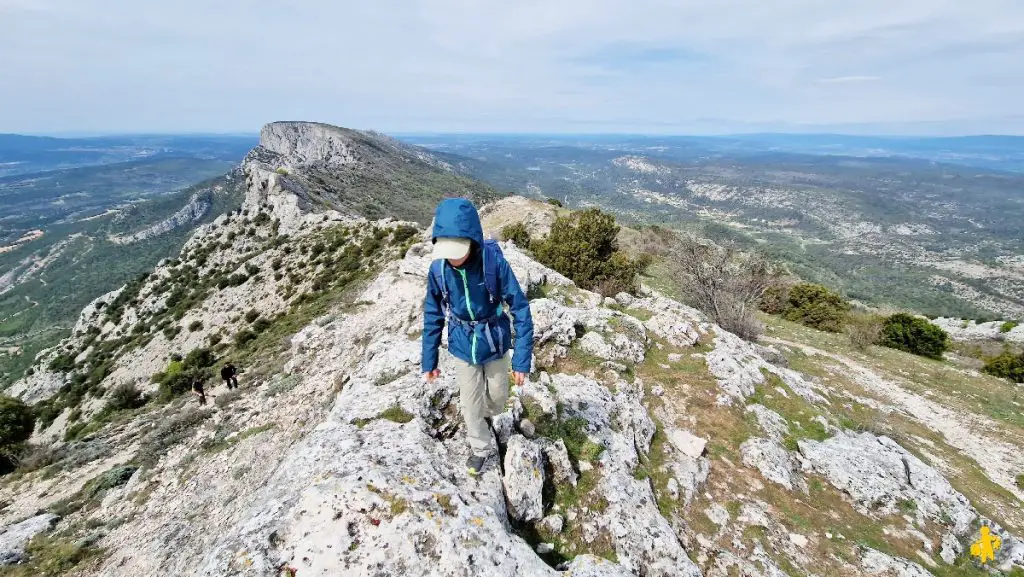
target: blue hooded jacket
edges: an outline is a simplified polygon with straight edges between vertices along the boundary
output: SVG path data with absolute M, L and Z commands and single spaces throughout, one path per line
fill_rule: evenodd
M 502 258 L 498 263 L 498 284 L 501 293 L 500 302 L 490 303 L 485 283 L 482 258 L 483 232 L 478 213 L 470 201 L 463 199 L 446 199 L 441 202 L 436 210 L 432 238 L 449 237 L 470 239 L 473 243 L 469 259 L 460 268 L 453 267 L 446 261 L 442 264 L 443 278 L 447 289 L 451 315 L 458 317 L 449 325 L 448 348 L 451 354 L 471 364 L 486 364 L 503 356 L 512 346 L 509 315 L 503 314 L 502 303 L 506 305 L 515 322 L 516 341 L 512 362 L 512 371 L 526 373 L 531 371 L 533 340 L 533 324 L 528 301 L 506 260 Z M 424 302 L 424 327 L 422 339 L 422 368 L 424 373 L 432 371 L 438 366 L 438 350 L 446 320 L 442 292 L 433 275 L 428 275 L 426 295 Z M 497 350 L 492 353 L 484 331 L 490 331 L 490 340 L 495 343 Z M 478 323 L 474 326 L 459 321 L 491 321 Z

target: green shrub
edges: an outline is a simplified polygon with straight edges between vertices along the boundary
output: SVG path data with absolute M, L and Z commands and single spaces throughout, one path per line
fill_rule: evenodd
M 619 228 L 613 217 L 595 208 L 557 218 L 546 240 L 534 242 L 531 247 L 534 251 L 538 261 L 570 278 L 581 288 L 593 290 L 601 288 L 603 283 L 608 290 L 622 290 L 633 293 L 638 289 L 636 277 L 650 261 L 635 261 L 618 251 L 617 237 Z
M 245 269 L 248 275 L 251 276 L 256 275 L 260 270 L 259 266 L 252 263 L 248 263 L 245 265 Z
M 407 225 L 398 225 L 393 231 L 393 240 L 396 244 L 404 242 L 419 233 L 419 229 L 413 226 Z
M 1007 321 L 1002 323 L 1000 327 L 1000 333 L 1007 333 L 1017 327 L 1019 323 L 1015 321 Z
M 75 355 L 68 353 L 62 353 L 56 357 L 49 363 L 48 368 L 51 372 L 66 373 L 71 372 L 75 367 Z
M 259 316 L 259 312 L 255 310 L 251 309 L 245 313 L 244 317 L 247 323 L 251 323 L 255 321 Z
M 270 320 L 261 317 L 256 320 L 252 325 L 252 330 L 257 333 L 261 333 L 268 329 L 273 324 Z
M 898 313 L 889 317 L 884 321 L 879 344 L 891 348 L 934 359 L 940 359 L 949 346 L 948 334 L 942 329 L 926 320 L 906 313 Z
M 146 404 L 146 398 L 138 388 L 131 384 L 122 384 L 108 391 L 108 400 L 105 408 L 110 411 L 129 410 L 136 409 Z
M 850 305 L 838 294 L 821 285 L 810 283 L 800 283 L 789 289 L 785 307 L 784 317 L 788 320 L 819 330 L 830 332 L 841 332 Z
M 1009 351 L 1005 351 L 999 355 L 988 359 L 983 368 L 983 372 L 1018 383 L 1024 382 L 1024 353 L 1015 355 Z
M 15 446 L 25 441 L 31 436 L 35 426 L 36 418 L 34 410 L 21 400 L 6 396 L 0 396 L 0 451 L 6 452 Z
M 182 362 L 185 369 L 204 368 L 210 367 L 216 362 L 216 358 L 213 352 L 209 348 L 201 347 L 191 350 Z
M 555 206 L 560 208 L 563 207 L 563 203 L 559 200 L 555 198 L 547 198 L 546 201 L 547 204 Z
M 524 223 L 518 222 L 506 226 L 501 229 L 501 235 L 504 240 L 510 240 L 518 247 L 524 249 L 529 249 L 531 241 L 530 235 Z
M 192 322 L 188 325 L 188 330 L 192 332 L 198 331 L 204 329 L 204 325 L 201 321 L 197 320 Z
M 257 338 L 257 334 L 253 331 L 247 328 L 236 333 L 234 340 L 236 346 L 241 347 L 254 340 Z
M 1024 490 L 1024 474 L 1020 474 L 1015 477 L 1015 484 L 1019 489 Z

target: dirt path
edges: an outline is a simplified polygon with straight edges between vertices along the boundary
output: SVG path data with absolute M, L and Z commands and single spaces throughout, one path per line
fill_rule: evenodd
M 908 391 L 896 380 L 887 379 L 847 356 L 832 353 L 796 342 L 774 338 L 768 338 L 764 340 L 799 350 L 808 355 L 819 355 L 833 360 L 841 364 L 849 370 L 848 376 L 867 390 L 902 410 L 928 429 L 943 435 L 945 441 L 976 462 L 991 480 L 1024 501 L 1024 492 L 1014 484 L 1015 476 L 1024 470 L 1024 441 L 1017 432 L 985 416 L 966 412 L 963 408 L 953 409 L 920 395 Z

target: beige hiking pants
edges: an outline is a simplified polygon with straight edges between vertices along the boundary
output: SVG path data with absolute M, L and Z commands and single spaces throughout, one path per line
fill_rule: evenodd
M 504 412 L 509 392 L 509 356 L 482 365 L 473 365 L 455 357 L 456 375 L 456 382 L 459 388 L 460 400 L 460 408 L 466 425 L 468 442 L 474 455 L 487 456 L 493 451 L 491 441 L 492 436 L 490 428 L 484 419 Z

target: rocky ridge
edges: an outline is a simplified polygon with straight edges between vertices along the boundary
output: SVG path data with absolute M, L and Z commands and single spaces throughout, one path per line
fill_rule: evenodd
M 76 421 L 103 413 L 102 395 L 125 383 L 159 394 L 150 376 L 165 369 L 171 353 L 210 346 L 218 355 L 245 358 L 251 366 L 238 393 L 215 389 L 212 404 L 200 409 L 189 398 L 137 411 L 66 442 L 75 409 L 67 405 L 35 439 L 55 446 L 54 464 L 0 484 L 3 524 L 10 525 L 43 509 L 62 515 L 55 529 L 34 520 L 31 532 L 49 532 L 52 539 L 80 539 L 105 550 L 77 569 L 89 575 L 333 575 L 833 575 L 926 575 L 934 563 L 960 564 L 978 523 L 989 523 L 1005 539 L 996 562 L 1003 571 L 1024 563 L 1024 544 L 981 514 L 935 467 L 884 435 L 851 431 L 835 410 L 834 392 L 820 379 L 790 368 L 779 349 L 748 343 L 707 322 L 703 315 L 654 291 L 608 298 L 582 290 L 507 242 L 502 246 L 522 286 L 534 286 L 535 370 L 494 425 L 501 452 L 475 481 L 461 471 L 466 452 L 451 364 L 442 354 L 442 377 L 428 386 L 418 373 L 423 288 L 430 256 L 421 231 L 394 221 L 374 222 L 303 203 L 268 154 L 288 158 L 288 175 L 299 175 L 309 163 L 348 166 L 353 160 L 346 142 L 295 142 L 288 127 L 278 127 L 244 165 L 250 190 L 242 212 L 203 227 L 174 260 L 139 283 L 103 297 L 85 310 L 73 337 L 63 347 L 81 364 L 110 363 Z M 25 398 L 62 398 L 63 376 L 40 370 L 16 389 Z M 252 341 L 239 344 L 238 335 L 256 324 L 238 319 L 249 309 L 272 324 Z M 807 523 L 808 503 L 826 503 L 839 522 Z M 199 288 L 186 290 L 182 279 L 208 279 Z M 353 271 L 334 268 L 343 259 Z M 501 213 L 501 203 L 483 213 Z

